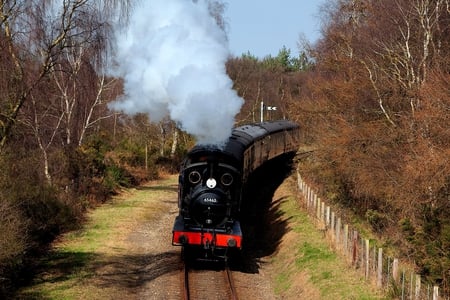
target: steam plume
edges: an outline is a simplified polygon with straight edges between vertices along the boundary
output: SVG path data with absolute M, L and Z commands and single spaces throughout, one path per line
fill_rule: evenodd
M 194 135 L 200 144 L 220 144 L 229 137 L 234 121 L 234 117 L 239 111 L 243 101 L 232 88 L 232 82 L 225 72 L 225 63 L 229 54 L 226 36 L 209 13 L 207 0 L 201 0 L 194 2 L 190 0 L 143 0 L 134 8 L 128 27 L 117 31 L 117 45 L 115 59 L 117 66 L 116 74 L 124 78 L 125 96 L 112 104 L 112 108 L 129 114 L 148 113 L 151 121 L 157 122 L 168 115 L 180 125 L 182 129 Z

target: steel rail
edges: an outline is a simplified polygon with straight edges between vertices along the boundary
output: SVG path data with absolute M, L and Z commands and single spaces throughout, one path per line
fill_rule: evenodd
M 230 292 L 230 300 L 237 300 L 239 299 L 237 293 L 232 275 L 232 271 L 230 270 L 228 266 L 227 265 L 224 271 Z

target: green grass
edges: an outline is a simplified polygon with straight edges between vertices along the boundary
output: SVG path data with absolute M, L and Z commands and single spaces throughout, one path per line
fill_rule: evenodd
M 83 229 L 66 234 L 55 245 L 47 258 L 43 259 L 40 265 L 41 271 L 30 286 L 21 291 L 19 299 L 111 299 L 113 294 L 118 300 L 123 295 L 120 287 L 115 284 L 104 286 L 99 283 L 99 270 L 110 265 L 126 262 L 131 256 L 122 240 L 127 234 L 126 229 L 132 227 L 135 222 L 154 219 L 162 209 L 161 202 L 151 199 L 160 199 L 175 194 L 176 176 L 157 185 L 135 190 L 127 191 L 121 196 L 91 212 Z M 274 283 L 276 292 L 285 299 L 297 299 L 299 295 L 295 290 L 301 281 L 302 289 L 313 289 L 312 294 L 318 296 L 310 299 L 382 299 L 365 280 L 352 269 L 336 254 L 330 249 L 328 244 L 323 238 L 323 233 L 316 229 L 308 215 L 300 209 L 296 199 L 289 196 L 280 206 L 280 216 L 288 221 L 290 230 L 287 234 L 290 242 L 284 244 L 278 254 L 274 255 L 272 263 L 277 270 Z M 115 282 L 116 276 L 111 281 Z
M 299 285 L 296 281 L 307 282 L 307 286 L 301 285 L 303 290 L 310 289 L 309 294 L 317 295 L 321 299 L 386 299 L 378 292 L 374 288 L 370 283 L 366 282 L 362 276 L 346 264 L 345 260 L 335 253 L 324 238 L 323 233 L 315 228 L 311 218 L 300 208 L 298 202 L 293 196 L 290 196 L 279 206 L 284 218 L 289 220 L 290 233 L 289 242 L 284 247 L 289 247 L 273 258 L 273 263 L 278 266 L 280 271 L 276 278 L 275 287 L 276 292 L 287 299 L 295 295 L 294 287 Z
M 54 245 L 48 256 L 42 259 L 38 268 L 38 273 L 31 285 L 19 291 L 17 298 L 22 299 L 110 299 L 121 296 L 121 287 L 113 284 L 100 288 L 103 278 L 99 278 L 102 269 L 115 264 L 123 263 L 130 255 L 124 243 L 129 230 L 135 223 L 153 219 L 161 210 L 159 198 L 164 197 L 176 197 L 174 190 L 167 187 L 176 185 L 177 178 L 173 176 L 168 179 L 159 182 L 157 186 L 152 186 L 128 190 L 121 195 L 92 211 L 88 214 L 87 221 L 82 229 L 64 234 Z M 134 258 L 139 260 L 139 255 Z

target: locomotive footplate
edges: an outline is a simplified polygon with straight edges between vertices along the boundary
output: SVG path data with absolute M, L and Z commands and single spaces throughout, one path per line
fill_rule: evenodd
M 211 247 L 218 248 L 241 248 L 242 238 L 242 233 L 239 222 L 235 221 L 231 230 L 231 232 L 221 228 L 210 228 L 192 227 L 186 228 L 184 220 L 181 216 L 177 216 L 174 223 L 173 232 L 172 245 L 177 246 L 183 246 L 190 245 L 201 246 L 206 249 Z

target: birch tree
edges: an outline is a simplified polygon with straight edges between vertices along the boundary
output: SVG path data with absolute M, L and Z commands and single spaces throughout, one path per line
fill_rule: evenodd
M 51 77 L 55 80 L 54 72 L 65 72 L 68 70 L 61 67 L 64 61 L 73 67 L 72 72 L 80 68 L 80 62 L 98 65 L 102 63 L 102 57 L 100 53 L 105 50 L 106 37 L 111 18 L 120 18 L 125 19 L 132 1 L 106 0 L 102 1 L 84 0 L 30 0 L 0 0 L 0 47 L 2 54 L 0 70 L 4 76 L 0 80 L 0 84 L 5 87 L 0 95 L 0 149 L 4 146 L 12 130 L 25 103 L 31 101 L 30 94 L 43 84 L 43 79 Z M 105 80 L 99 86 L 105 87 Z M 72 73 L 72 79 L 78 74 Z M 83 61 L 77 60 L 82 57 Z M 63 90 L 67 88 L 60 86 Z
M 51 183 L 49 160 L 49 150 L 54 146 L 68 145 L 80 146 L 89 130 L 100 121 L 110 116 L 107 112 L 105 94 L 115 84 L 114 80 L 101 73 L 107 46 L 107 40 L 110 28 L 108 13 L 118 5 L 113 1 L 72 0 L 52 1 L 20 1 L 0 1 L 0 35 L 5 37 L 0 45 L 6 54 L 1 72 L 6 76 L 0 79 L 2 86 L 8 87 L 0 95 L 0 147 L 4 146 L 14 125 L 19 120 L 30 128 L 42 154 L 45 178 Z M 123 8 L 129 2 L 123 2 L 119 8 Z
M 389 1 L 374 2 L 372 11 L 384 12 L 391 11 L 382 21 L 389 22 L 390 33 L 387 35 L 382 31 L 375 37 L 373 51 L 363 64 L 367 70 L 369 79 L 378 95 L 385 81 L 376 82 L 375 78 L 385 77 L 387 81 L 395 82 L 407 96 L 411 114 L 414 115 L 420 104 L 417 92 L 426 81 L 431 67 L 436 65 L 439 60 L 441 46 L 444 38 L 441 26 L 444 17 L 443 12 L 447 10 L 448 1 L 440 0 L 416 0 L 410 1 L 396 0 Z M 379 102 L 383 100 L 378 96 Z

